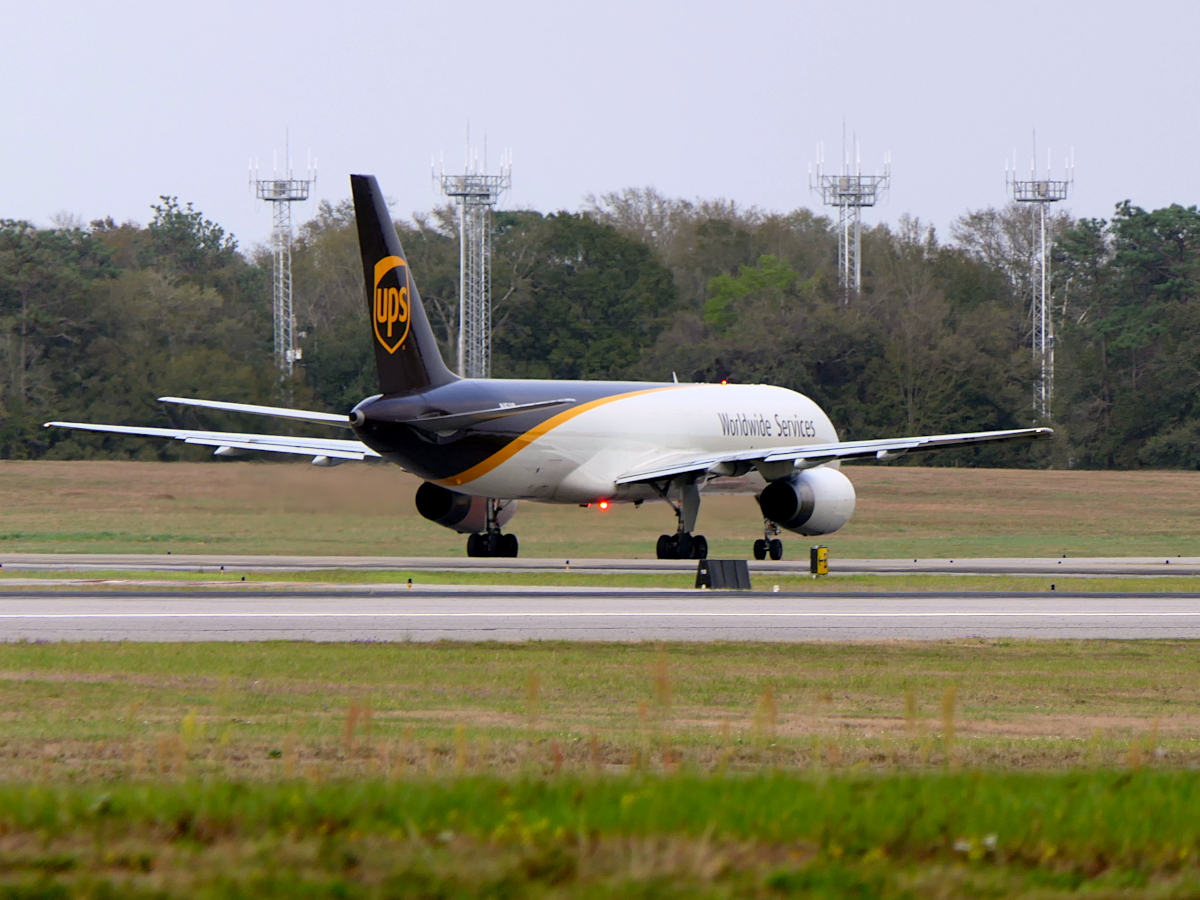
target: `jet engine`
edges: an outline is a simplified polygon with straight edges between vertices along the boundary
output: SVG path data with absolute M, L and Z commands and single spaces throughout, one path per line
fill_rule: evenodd
M 757 498 L 764 517 L 789 530 L 807 536 L 820 535 L 835 532 L 848 522 L 855 510 L 856 496 L 852 483 L 839 471 L 822 465 L 798 473 L 784 480 L 770 482 Z
M 487 498 L 458 493 L 426 481 L 417 490 L 415 500 L 418 511 L 424 518 L 463 534 L 475 534 L 487 532 Z M 503 527 L 516 513 L 517 500 L 504 502 L 497 515 L 497 524 Z

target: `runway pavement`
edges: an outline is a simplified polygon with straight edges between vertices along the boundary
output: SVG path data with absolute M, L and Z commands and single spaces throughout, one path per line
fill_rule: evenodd
M 261 572 L 316 571 L 326 569 L 480 572 L 491 573 L 571 572 L 596 574 L 696 572 L 696 561 L 644 559 L 472 559 L 464 557 L 336 557 L 140 554 L 60 554 L 0 553 L 0 566 L 9 571 L 115 571 L 130 570 L 212 572 L 224 567 L 227 572 Z M 840 559 L 835 556 L 830 562 L 831 574 L 947 574 L 1104 576 L 1200 575 L 1200 557 L 1154 557 L 995 559 Z M 803 558 L 749 563 L 752 575 L 807 573 L 809 564 L 805 547 L 797 549 L 794 542 L 788 545 L 790 552 L 804 552 Z
M 443 640 L 766 641 L 984 638 L 1200 638 L 1200 594 L 900 593 L 845 592 L 836 594 L 703 592 L 679 590 L 424 587 L 408 591 L 395 585 L 312 587 L 282 591 L 225 588 L 209 590 L 148 589 L 138 591 L 72 587 L 54 591 L 18 584 L 0 594 L 0 640 L 143 640 L 166 641 L 225 640 L 411 641 Z

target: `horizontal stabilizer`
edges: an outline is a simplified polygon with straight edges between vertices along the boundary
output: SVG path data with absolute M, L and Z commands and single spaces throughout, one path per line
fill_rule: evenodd
M 168 397 L 159 397 L 158 401 L 169 403 L 273 417 L 350 428 L 350 421 L 347 415 L 239 403 L 188 398 Z
M 359 460 L 380 455 L 358 440 L 350 440 L 204 431 L 195 430 L 64 422 L 47 422 L 45 427 L 52 426 L 106 433 L 168 438 L 190 444 L 246 451 L 260 451 Z

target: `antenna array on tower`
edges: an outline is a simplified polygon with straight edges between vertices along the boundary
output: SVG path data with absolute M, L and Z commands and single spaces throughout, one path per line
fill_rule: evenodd
M 872 207 L 885 196 L 890 186 L 890 154 L 885 155 L 883 174 L 865 175 L 861 174 L 861 161 L 856 142 L 854 169 L 852 173 L 849 155 L 844 150 L 841 174 L 825 174 L 823 145 L 818 145 L 818 160 L 815 174 L 810 166 L 810 190 L 818 196 L 825 205 L 838 208 L 839 214 L 839 281 L 846 297 L 861 290 L 861 210 L 865 207 Z
M 311 187 L 317 181 L 315 161 L 308 164 L 304 178 L 294 178 L 287 149 L 282 173 L 273 165 L 272 177 L 264 179 L 258 177 L 257 165 L 251 164 L 250 180 L 255 189 L 257 198 L 272 203 L 273 221 L 271 242 L 273 265 L 273 295 L 274 349 L 277 365 L 282 375 L 289 376 L 293 373 L 295 363 L 301 359 L 302 353 L 296 342 L 295 318 L 292 295 L 291 251 L 292 245 L 291 204 L 308 200 Z
M 1047 421 L 1052 419 L 1054 384 L 1054 338 L 1055 332 L 1054 313 L 1051 295 L 1047 235 L 1047 217 L 1050 204 L 1065 200 L 1073 183 L 1074 167 L 1073 157 L 1064 163 L 1065 177 L 1061 179 L 1051 179 L 1050 155 L 1048 151 L 1045 177 L 1039 177 L 1036 168 L 1036 148 L 1035 144 L 1029 179 L 1017 178 L 1015 151 L 1011 168 L 1006 159 L 1006 182 L 1016 202 L 1037 204 L 1040 236 L 1039 253 L 1035 260 L 1031 280 L 1031 341 L 1035 364 L 1039 366 L 1039 376 L 1034 389 L 1034 410 L 1039 419 Z
M 471 378 L 488 378 L 491 374 L 491 287 L 490 283 L 492 239 L 491 212 L 502 193 L 511 187 L 511 154 L 507 153 L 502 157 L 499 174 L 489 176 L 486 172 L 486 160 L 481 164 L 478 154 L 468 149 L 464 175 L 439 174 L 438 178 L 443 194 L 456 200 L 459 206 L 460 248 L 459 324 L 457 366 L 460 376 Z

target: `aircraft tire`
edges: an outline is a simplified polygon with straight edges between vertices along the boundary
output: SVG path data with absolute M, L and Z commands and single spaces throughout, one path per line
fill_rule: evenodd
M 519 551 L 519 543 L 516 534 L 505 534 L 500 536 L 499 545 L 499 554 L 501 557 L 512 558 L 518 557 Z
M 758 539 L 754 541 L 753 550 L 753 555 L 756 560 L 766 560 L 769 548 L 767 539 Z
M 659 538 L 656 545 L 656 554 L 658 559 L 673 559 L 678 558 L 674 544 L 674 539 L 672 535 L 663 534 Z
M 699 560 L 707 559 L 708 555 L 708 547 L 706 538 L 702 535 L 697 535 L 692 537 L 692 547 L 691 558 Z
M 689 559 L 693 558 L 693 539 L 691 535 L 686 533 L 682 533 L 677 536 L 675 559 Z
M 468 557 L 479 557 L 486 556 L 486 542 L 483 535 L 477 534 L 472 534 L 468 536 L 467 545 L 467 553 Z
M 778 539 L 772 539 L 769 543 L 768 549 L 769 555 L 771 559 L 777 561 L 782 559 L 784 554 L 782 542 Z

